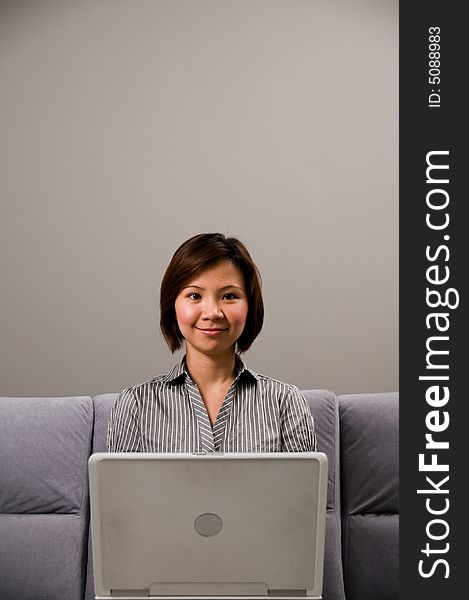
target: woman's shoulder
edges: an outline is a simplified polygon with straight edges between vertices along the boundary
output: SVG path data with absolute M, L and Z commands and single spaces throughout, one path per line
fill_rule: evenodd
M 295 394 L 299 393 L 299 388 L 295 385 L 286 381 L 275 378 L 271 376 L 260 373 L 254 373 L 252 370 L 251 373 L 255 375 L 260 385 L 267 390 L 273 390 L 287 394 L 295 393 Z
M 285 387 L 295 387 L 294 385 L 285 381 L 264 374 L 258 373 L 257 375 L 260 381 L 274 385 L 277 385 Z
M 147 380 L 138 383 L 128 387 L 124 389 L 121 393 L 121 395 L 125 393 L 128 394 L 132 394 L 138 397 L 146 393 L 150 390 L 157 389 L 163 386 L 167 383 L 166 380 L 166 375 L 159 375 Z
M 155 389 L 181 381 L 185 373 L 184 366 L 184 359 L 172 366 L 167 373 L 159 375 L 143 381 L 127 388 L 121 393 L 128 392 L 126 393 L 140 394 L 146 392 L 150 389 Z

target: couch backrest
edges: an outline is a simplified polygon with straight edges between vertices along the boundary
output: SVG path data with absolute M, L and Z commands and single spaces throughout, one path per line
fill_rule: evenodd
M 92 399 L 88 397 L 67 398 L 0 398 L 0 599 L 5 600 L 82 600 L 85 582 L 86 537 L 88 533 L 88 507 L 87 462 L 91 448 L 93 417 Z
M 397 392 L 372 394 L 350 395 L 339 396 L 341 453 L 342 527 L 345 589 L 347 600 L 398 600 L 399 505 L 398 501 L 399 479 L 399 417 Z
M 106 440 L 108 423 L 111 409 L 118 397 L 117 393 L 111 394 L 104 394 L 93 397 L 94 415 L 94 424 L 92 444 L 92 452 L 103 452 L 107 451 Z M 94 592 L 93 569 L 93 561 L 91 537 L 91 531 L 89 531 L 88 548 L 87 571 L 85 595 L 85 600 L 95 600 Z

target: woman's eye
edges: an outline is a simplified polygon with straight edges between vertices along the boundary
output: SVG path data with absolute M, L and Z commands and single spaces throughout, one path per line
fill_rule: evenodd
M 223 297 L 228 300 L 232 300 L 238 298 L 238 296 L 234 293 L 226 293 Z
M 193 300 L 197 300 L 201 297 L 199 293 L 197 293 L 193 292 L 188 295 L 189 298 Z

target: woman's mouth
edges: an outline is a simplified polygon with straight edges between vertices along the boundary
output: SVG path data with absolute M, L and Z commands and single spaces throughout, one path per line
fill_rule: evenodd
M 221 334 L 227 330 L 227 328 L 202 328 L 196 327 L 201 333 L 209 337 L 215 337 Z

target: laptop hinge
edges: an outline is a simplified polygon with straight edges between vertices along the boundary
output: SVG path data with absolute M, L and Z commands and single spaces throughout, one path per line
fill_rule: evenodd
M 269 589 L 268 596 L 273 598 L 278 597 L 282 597 L 282 598 L 286 596 L 291 597 L 296 597 L 301 598 L 306 597 L 306 590 L 290 589 Z
M 179 596 L 184 597 L 197 596 L 205 596 L 218 598 L 223 597 L 252 596 L 267 597 L 267 588 L 266 584 L 259 582 L 159 582 L 151 584 L 149 590 L 151 596 Z
M 132 596 L 139 597 L 143 597 L 141 596 L 148 597 L 149 595 L 149 589 L 133 590 L 127 589 L 125 590 L 111 590 L 110 593 L 113 598 L 119 598 L 134 597 Z

